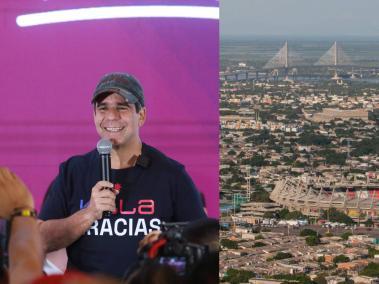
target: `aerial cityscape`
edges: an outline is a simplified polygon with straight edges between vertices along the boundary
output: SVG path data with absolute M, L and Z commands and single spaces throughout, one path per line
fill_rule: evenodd
M 334 283 L 353 281 L 357 283 L 373 283 L 378 280 L 378 272 L 371 274 L 371 270 L 379 270 L 379 69 L 351 59 L 348 53 L 335 43 L 313 65 L 299 61 L 295 65 L 287 42 L 261 66 L 251 61 L 231 57 L 232 43 L 228 42 L 221 46 L 220 97 L 220 117 L 221 129 L 220 152 L 221 157 L 220 174 L 221 239 L 220 278 L 226 281 L 243 276 L 233 274 L 239 271 L 250 279 L 250 283 L 267 283 L 269 278 L 276 283 L 286 281 Z M 241 43 L 236 42 L 234 49 L 241 49 Z M 263 46 L 265 42 L 261 40 L 254 44 Z
M 220 53 L 220 214 L 220 283 L 379 283 L 379 40 L 374 38 L 340 37 L 286 37 L 260 36 L 222 37 Z

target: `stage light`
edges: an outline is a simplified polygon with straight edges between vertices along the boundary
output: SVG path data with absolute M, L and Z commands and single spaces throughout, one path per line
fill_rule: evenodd
M 206 19 L 219 19 L 219 7 L 189 6 L 161 6 L 122 6 L 102 7 L 82 8 L 78 9 L 60 10 L 37 13 L 21 15 L 16 18 L 17 26 L 24 27 L 48 24 L 68 22 L 90 20 L 108 19 L 129 18 L 183 18 Z

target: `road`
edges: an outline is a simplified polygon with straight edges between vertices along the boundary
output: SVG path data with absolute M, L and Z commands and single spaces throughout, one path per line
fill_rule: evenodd
M 379 238 L 379 228 L 372 228 L 358 227 L 354 229 L 348 229 L 337 227 L 339 228 L 325 228 L 320 225 L 306 225 L 308 226 L 295 227 L 291 227 L 291 225 L 288 229 L 286 226 L 266 227 L 262 227 L 263 231 L 264 230 L 266 229 L 271 231 L 272 232 L 280 232 L 286 234 L 295 235 L 299 235 L 300 231 L 307 228 L 307 229 L 311 229 L 318 232 L 323 236 L 325 236 L 325 235 L 328 231 L 335 236 L 339 236 L 346 232 L 350 232 L 356 234 L 362 234 L 367 235 L 371 237 Z

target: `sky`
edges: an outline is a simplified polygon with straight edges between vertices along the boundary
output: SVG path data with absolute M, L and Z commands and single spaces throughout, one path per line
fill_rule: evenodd
M 309 37 L 358 36 L 379 38 L 379 0 L 373 0 L 275 0 L 220 0 L 220 27 L 221 39 L 232 37 L 265 36 L 279 36 L 277 35 L 300 37 L 306 36 Z

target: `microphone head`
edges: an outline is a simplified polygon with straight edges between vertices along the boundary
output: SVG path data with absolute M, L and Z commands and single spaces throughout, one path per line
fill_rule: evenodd
M 103 139 L 105 138 L 101 139 L 100 139 L 97 144 L 97 149 L 100 155 L 104 154 L 102 155 L 110 154 L 112 149 L 112 144 L 110 140 L 108 139 Z

